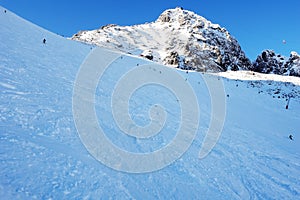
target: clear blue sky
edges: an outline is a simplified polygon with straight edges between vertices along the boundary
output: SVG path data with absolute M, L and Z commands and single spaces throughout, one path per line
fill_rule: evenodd
M 230 0 L 164 0 L 138 1 L 134 0 L 120 1 L 109 0 L 105 1 L 95 0 L 78 1 L 56 0 L 0 0 L 0 5 L 14 12 L 20 16 L 55 33 L 66 36 L 70 36 L 81 30 L 89 30 L 99 28 L 100 26 L 112 23 L 122 25 L 131 25 L 154 21 L 165 9 L 172 8 L 179 6 L 203 16 L 214 23 L 217 23 L 226 28 L 239 42 L 248 57 L 252 60 L 264 49 L 272 49 L 281 54 L 289 56 L 290 51 L 294 50 L 300 53 L 300 0 L 270 1 L 272 0 L 250 0 L 246 1 Z M 286 41 L 285 45 L 282 40 Z

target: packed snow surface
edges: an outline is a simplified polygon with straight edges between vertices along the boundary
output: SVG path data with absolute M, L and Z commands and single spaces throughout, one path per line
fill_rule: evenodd
M 242 71 L 232 71 L 216 73 L 221 76 L 232 79 L 255 81 L 261 81 L 259 80 L 266 81 L 272 81 L 290 83 L 295 85 L 300 86 L 300 79 L 299 77 L 287 76 L 283 76 L 275 74 L 266 74 L 250 71 L 244 71 L 240 70 Z
M 116 171 L 102 164 L 90 155 L 81 141 L 75 127 L 72 109 L 72 102 L 74 82 L 81 65 L 94 47 L 69 40 L 49 32 L 26 21 L 0 7 L 0 182 L 0 199 L 161 199 L 299 199 L 300 195 L 300 117 L 299 78 L 291 79 L 289 83 L 279 77 L 269 79 L 256 73 L 247 75 L 243 72 L 216 75 L 173 69 L 191 85 L 197 97 L 200 111 L 200 119 L 197 134 L 191 146 L 181 158 L 161 170 L 149 173 L 135 174 Z M 132 119 L 141 126 L 149 123 L 148 109 L 158 103 L 166 109 L 167 119 L 160 135 L 143 140 L 138 140 L 123 134 L 116 125 L 111 110 L 111 95 L 118 81 L 127 71 L 141 65 L 152 63 L 144 59 L 125 55 L 114 61 L 98 83 L 95 107 L 100 125 L 111 141 L 120 148 L 139 153 L 152 152 L 166 145 L 171 141 L 180 125 L 180 107 L 174 94 L 166 88 L 155 85 L 144 86 L 135 92 L 129 102 L 129 109 Z M 220 139 L 209 155 L 200 160 L 198 154 L 208 129 L 211 117 L 211 99 L 203 77 L 208 77 L 224 83 L 226 98 L 226 119 Z M 289 135 L 293 135 L 293 140 L 289 140 Z M 46 38 L 46 45 L 41 41 Z

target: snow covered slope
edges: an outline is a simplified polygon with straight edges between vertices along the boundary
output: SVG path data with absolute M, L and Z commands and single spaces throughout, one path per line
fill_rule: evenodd
M 130 53 L 139 55 L 146 51 L 152 55 L 154 61 L 159 63 L 187 69 L 194 69 L 198 71 L 209 71 L 217 72 L 229 70 L 248 69 L 251 64 L 250 60 L 246 57 L 236 39 L 235 40 L 225 28 L 221 28 L 218 24 L 214 24 L 202 17 L 190 11 L 185 10 L 178 8 L 166 10 L 161 14 L 155 22 L 132 26 L 107 25 L 97 30 L 87 31 L 81 31 L 73 36 L 72 39 L 98 45 L 104 47 L 121 51 L 125 53 Z
M 0 7 L 0 177 L 0 195 L 1 199 L 171 199 L 300 199 L 300 156 L 299 152 L 300 112 L 299 85 L 276 81 L 253 81 L 239 80 L 238 76 L 233 80 L 213 75 L 170 69 L 182 76 L 192 87 L 198 100 L 200 112 L 199 130 L 192 144 L 182 157 L 163 169 L 152 173 L 132 174 L 114 170 L 102 164 L 90 155 L 81 141 L 75 126 L 72 108 L 73 89 L 77 74 L 82 63 L 92 50 L 90 46 L 68 40 L 40 28 L 22 19 Z M 124 55 L 114 61 L 98 83 L 95 108 L 99 119 L 99 124 L 107 134 L 107 138 L 120 148 L 133 152 L 152 152 L 169 143 L 174 137 L 181 121 L 179 104 L 175 95 L 164 87 L 152 85 L 138 89 L 129 102 L 129 110 L 132 117 L 139 125 L 149 124 L 148 109 L 158 103 L 166 109 L 167 118 L 160 135 L 143 140 L 138 140 L 123 134 L 114 121 L 111 109 L 111 96 L 119 79 L 130 70 L 152 62 L 132 56 Z M 199 159 L 198 154 L 209 127 L 211 117 L 211 101 L 205 78 L 210 78 L 217 82 L 223 81 L 226 94 L 226 119 L 220 139 L 209 155 L 203 159 Z M 287 96 L 291 96 L 289 109 L 285 109 Z M 291 133 L 294 137 L 293 141 L 288 138 Z M 280 91 L 268 94 L 276 88 Z M 46 44 L 42 43 L 43 37 L 47 40 Z M 159 77 L 160 72 L 156 71 Z

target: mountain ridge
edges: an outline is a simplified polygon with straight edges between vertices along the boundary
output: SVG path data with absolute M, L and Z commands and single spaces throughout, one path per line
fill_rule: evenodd
M 115 24 L 110 24 L 95 30 L 89 31 L 81 31 L 72 36 L 71 39 L 112 49 L 127 53 L 138 55 L 162 64 L 180 68 L 206 72 L 223 72 L 229 70 L 235 71 L 238 70 L 250 70 L 263 73 L 273 73 L 283 75 L 300 76 L 300 61 L 296 58 L 300 56 L 294 51 L 293 58 L 288 63 L 274 66 L 275 62 L 267 62 L 260 64 L 261 58 L 252 62 L 247 57 L 236 39 L 224 28 L 191 11 L 185 10 L 180 7 L 176 7 L 178 8 L 165 10 L 154 22 L 130 26 L 119 26 Z M 271 68 L 276 70 L 266 70 Z M 266 50 L 262 52 L 273 50 Z
M 230 70 L 247 69 L 251 62 L 245 55 L 237 41 L 225 28 L 221 28 L 218 24 L 215 24 L 191 11 L 184 10 L 178 7 L 174 9 L 168 9 L 161 14 L 156 21 L 140 25 L 128 26 L 108 25 L 92 31 L 82 31 L 74 35 L 72 39 L 100 46 L 138 55 L 150 55 L 151 60 L 163 64 L 184 69 L 191 69 L 199 71 L 220 72 Z

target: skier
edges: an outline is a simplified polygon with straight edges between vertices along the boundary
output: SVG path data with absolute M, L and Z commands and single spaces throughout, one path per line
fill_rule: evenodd
M 291 97 L 289 95 L 289 97 L 287 101 L 286 109 L 288 109 Z
M 293 136 L 291 135 L 289 135 L 289 139 L 292 140 L 293 140 Z
M 46 39 L 44 37 L 43 41 L 44 45 L 46 43 Z

